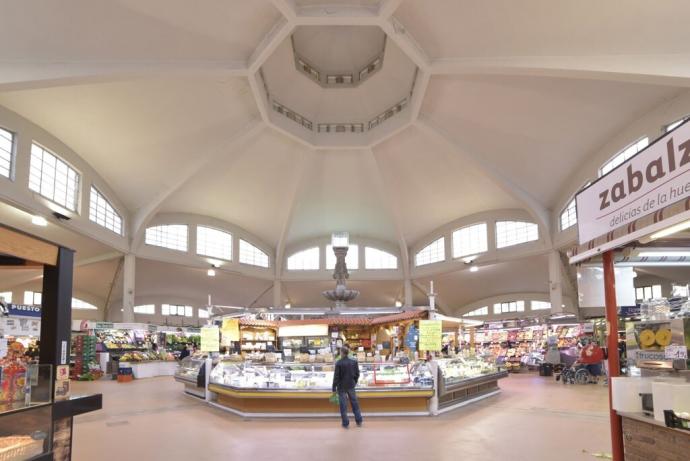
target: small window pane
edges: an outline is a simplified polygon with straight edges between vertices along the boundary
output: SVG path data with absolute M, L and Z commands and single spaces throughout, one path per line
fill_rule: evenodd
M 42 299 L 42 293 L 40 292 L 26 291 L 24 293 L 24 304 L 27 305 L 41 305 Z
M 681 125 L 682 123 L 686 121 L 690 117 L 684 117 L 670 124 L 665 127 L 665 132 L 669 132 Z
M 644 298 L 645 300 L 652 299 L 653 295 L 652 294 L 652 287 L 647 286 L 649 287 L 644 287 Z
M 12 303 L 12 294 L 14 294 L 10 291 L 6 291 L 8 292 L 0 292 L 0 297 L 5 303 L 10 304 Z
M 487 237 L 487 223 L 480 223 L 461 228 L 453 232 L 453 257 L 456 258 L 473 255 L 486 252 L 488 248 Z
M 661 286 L 659 285 L 653 285 L 652 288 L 652 295 L 653 299 L 657 299 L 662 297 L 662 293 Z
M 561 226 L 561 230 L 564 230 L 576 224 L 577 222 L 576 201 L 573 197 L 573 199 L 562 212 L 560 218 Z
M 466 313 L 467 314 L 463 314 L 463 317 L 484 316 L 488 315 L 489 311 L 487 306 L 485 306 Z
M 445 260 L 445 238 L 441 237 L 428 245 L 418 252 L 415 257 L 415 262 L 416 266 L 420 266 L 438 262 Z
M 551 309 L 551 304 L 550 302 L 538 301 L 533 301 L 535 300 L 531 301 L 531 310 L 546 310 Z
M 644 300 L 644 289 L 642 288 L 636 288 L 636 299 L 639 300 Z
M 146 304 L 148 305 L 144 305 L 134 306 L 133 311 L 134 309 L 134 313 L 151 315 L 155 314 L 155 305 L 153 304 Z
M 159 225 L 161 226 L 150 227 L 146 229 L 145 239 L 145 243 L 150 245 L 162 247 L 179 251 L 187 252 L 188 230 L 187 225 Z
M 79 189 L 80 175 L 63 161 L 52 153 L 33 143 L 31 150 L 29 188 L 46 198 L 67 209 L 73 211 L 77 211 L 77 204 Z
M 269 259 L 267 254 L 255 246 L 240 238 L 239 247 L 239 259 L 240 263 L 262 267 L 266 268 L 269 267 Z
M 122 219 L 121 217 L 110 203 L 93 185 L 90 190 L 90 197 L 89 218 L 91 221 L 116 233 L 122 236 Z
M 198 317 L 201 319 L 208 319 L 209 317 L 209 313 L 207 309 L 203 308 L 199 308 L 198 311 Z
M 314 247 L 294 254 L 287 259 L 287 270 L 319 270 L 319 261 L 320 253 L 318 247 Z
M 397 257 L 390 253 L 371 247 L 365 247 L 365 268 L 374 270 L 391 269 L 397 269 Z
M 10 132 L 0 128 L 0 175 L 9 178 L 11 177 L 13 157 L 14 135 Z
M 193 317 L 193 310 L 192 306 L 184 306 L 184 315 L 187 317 Z
M 604 176 L 617 167 L 634 156 L 643 149 L 649 145 L 649 138 L 644 137 L 626 147 L 614 156 L 600 168 L 599 177 Z
M 345 260 L 348 270 L 354 270 L 358 269 L 358 265 L 359 261 L 358 245 L 350 244 Z M 336 261 L 336 257 L 333 251 L 333 248 L 331 244 L 326 245 L 326 269 L 331 270 L 335 269 Z
M 77 298 L 72 298 L 72 309 L 79 310 L 96 310 L 99 308 L 98 307 L 92 304 L 86 302 Z
M 232 236 L 230 233 L 207 227 L 201 226 L 197 226 L 197 254 L 227 260 L 232 260 Z
M 538 232 L 538 225 L 533 223 L 517 221 L 500 221 L 496 223 L 496 244 L 497 248 L 503 248 L 532 241 L 536 241 L 539 237 Z

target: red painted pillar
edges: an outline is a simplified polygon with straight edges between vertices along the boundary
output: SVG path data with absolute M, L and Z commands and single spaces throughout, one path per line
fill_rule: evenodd
M 620 367 L 618 349 L 618 308 L 616 299 L 614 266 L 613 259 L 613 251 L 608 251 L 603 254 L 603 261 L 605 292 L 606 317 L 608 328 L 607 344 L 608 352 L 609 390 L 609 401 L 610 421 L 612 444 L 613 461 L 624 461 L 623 439 L 621 417 L 612 409 L 612 383 L 611 378 L 616 377 L 620 375 Z

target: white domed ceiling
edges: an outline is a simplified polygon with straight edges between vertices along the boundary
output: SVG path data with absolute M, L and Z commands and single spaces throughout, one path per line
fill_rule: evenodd
M 192 213 L 230 222 L 275 249 L 288 247 L 341 230 L 399 248 L 413 248 L 437 229 L 459 218 L 490 210 L 523 209 L 550 233 L 548 218 L 557 212 L 573 175 L 592 163 L 592 156 L 613 137 L 648 112 L 688 90 L 690 46 L 681 20 L 690 13 L 690 3 L 670 0 L 663 7 L 641 0 L 559 2 L 492 0 L 382 1 L 280 1 L 207 0 L 202 7 L 179 0 L 93 2 L 78 0 L 57 4 L 31 0 L 4 4 L 0 30 L 0 105 L 30 120 L 74 150 L 102 176 L 124 206 L 130 238 L 137 231 L 135 216 L 147 222 L 159 213 Z M 447 304 L 460 306 L 480 297 L 455 288 L 454 276 L 447 275 Z M 521 291 L 545 291 L 543 280 L 526 277 Z M 401 284 L 380 285 L 384 297 L 391 298 Z M 297 298 L 308 299 L 300 282 L 290 282 Z M 546 258 L 536 257 L 529 264 L 545 273 Z M 492 295 L 491 284 L 482 285 L 481 298 Z M 144 277 L 142 283 L 160 284 Z

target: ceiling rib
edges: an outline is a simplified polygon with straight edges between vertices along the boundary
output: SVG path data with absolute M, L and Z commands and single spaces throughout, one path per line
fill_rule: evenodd
M 152 200 L 138 210 L 131 221 L 130 236 L 130 249 L 134 252 L 142 243 L 145 228 L 149 221 L 157 212 L 166 200 L 203 168 L 230 152 L 242 144 L 252 139 L 265 128 L 265 124 L 259 120 L 253 120 L 236 132 L 232 138 L 221 146 L 195 158 L 195 163 L 185 170 L 179 170 L 176 176 L 170 178 L 169 186 L 163 190 Z
M 420 116 L 414 124 L 428 135 L 444 144 L 454 152 L 461 156 L 463 160 L 477 168 L 497 185 L 525 207 L 539 225 L 541 229 L 541 233 L 548 247 L 551 248 L 552 244 L 550 215 L 547 209 L 537 202 L 532 196 L 513 181 L 498 171 L 470 149 L 465 148 L 456 140 L 426 117 Z

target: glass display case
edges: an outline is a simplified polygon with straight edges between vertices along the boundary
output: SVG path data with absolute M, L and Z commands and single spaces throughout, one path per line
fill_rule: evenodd
M 282 390 L 331 391 L 335 365 L 331 363 L 292 363 L 258 364 L 248 362 L 240 363 L 222 360 L 211 372 L 210 383 L 242 390 L 258 390 L 263 389 Z M 358 389 L 365 390 L 390 389 L 431 389 L 433 385 L 432 373 L 428 365 L 423 362 L 405 365 L 389 363 L 361 363 Z
M 185 386 L 185 392 L 200 397 L 205 397 L 206 373 L 205 358 L 197 358 L 189 356 L 181 360 L 174 376 L 175 380 L 184 384 Z
M 477 357 L 456 357 L 437 361 L 438 367 L 439 397 L 440 403 L 456 401 L 497 389 L 497 380 L 507 376 L 507 372 L 493 362 Z

